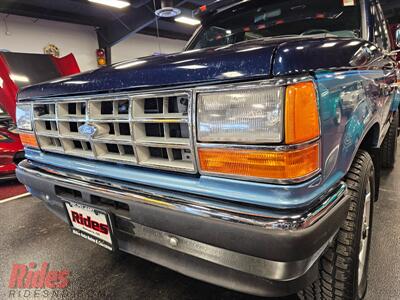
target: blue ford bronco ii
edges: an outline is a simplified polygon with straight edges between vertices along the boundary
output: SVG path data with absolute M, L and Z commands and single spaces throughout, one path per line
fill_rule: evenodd
M 379 2 L 375 0 L 302 0 L 250 1 L 219 1 L 196 11 L 202 23 L 182 53 L 148 57 L 119 63 L 97 70 L 29 87 L 20 92 L 17 107 L 18 124 L 28 159 L 19 164 L 17 175 L 33 195 L 43 200 L 47 207 L 71 226 L 72 232 L 110 250 L 128 252 L 186 275 L 230 289 L 261 296 L 280 296 L 298 293 L 302 299 L 362 299 L 366 293 L 368 265 L 374 203 L 378 198 L 380 169 L 394 167 L 399 121 L 398 78 L 388 29 Z

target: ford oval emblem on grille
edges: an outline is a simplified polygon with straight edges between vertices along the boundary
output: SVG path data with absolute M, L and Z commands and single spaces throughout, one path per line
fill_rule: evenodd
M 84 135 L 89 138 L 93 138 L 95 135 L 97 131 L 97 128 L 95 126 L 88 124 L 84 124 L 78 128 L 79 133 L 83 135 Z

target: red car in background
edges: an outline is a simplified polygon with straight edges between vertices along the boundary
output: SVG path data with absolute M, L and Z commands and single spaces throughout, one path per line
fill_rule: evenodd
M 3 180 L 15 178 L 14 174 L 16 165 L 21 161 L 24 157 L 23 147 L 17 134 L 16 129 L 11 118 L 4 110 L 0 108 L 0 180 Z
M 26 86 L 74 74 L 81 72 L 74 56 L 70 54 L 62 58 L 57 58 L 50 55 L 34 54 L 19 53 L 0 51 L 0 180 L 15 178 L 14 174 L 17 163 L 24 158 L 23 148 L 15 128 L 16 97 L 19 89 Z

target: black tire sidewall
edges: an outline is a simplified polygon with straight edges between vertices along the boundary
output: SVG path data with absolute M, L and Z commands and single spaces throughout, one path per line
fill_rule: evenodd
M 360 299 L 364 298 L 367 291 L 368 283 L 368 270 L 371 245 L 372 228 L 373 220 L 374 203 L 375 195 L 375 178 L 374 167 L 371 159 L 370 163 L 366 169 L 366 173 L 369 176 L 364 176 L 360 188 L 359 198 L 357 203 L 358 207 L 357 209 L 356 234 L 354 241 L 353 247 L 354 251 L 352 259 L 356 262 L 354 265 L 353 273 L 354 285 L 354 294 Z M 363 214 L 365 205 L 366 187 L 369 178 L 370 183 L 371 197 L 370 221 L 368 237 L 366 259 L 363 275 L 362 284 L 362 289 L 359 291 L 358 282 L 359 254 L 360 250 L 360 243 L 362 236 L 362 232 Z

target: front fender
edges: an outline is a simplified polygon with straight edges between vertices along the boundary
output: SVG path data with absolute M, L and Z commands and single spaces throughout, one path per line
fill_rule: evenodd
M 385 105 L 385 101 L 379 91 L 379 82 L 384 76 L 383 71 L 375 70 L 358 70 L 356 71 L 328 72 L 317 72 L 315 75 L 319 98 L 319 107 L 321 119 L 322 166 L 324 181 L 331 177 L 338 178 L 342 178 L 347 173 L 358 150 L 365 136 L 374 125 L 378 123 L 381 129 L 384 124 L 381 115 Z M 341 120 L 336 119 L 338 114 L 334 113 L 337 103 L 342 103 L 341 110 Z M 375 145 L 379 145 L 379 135 L 377 135 Z

